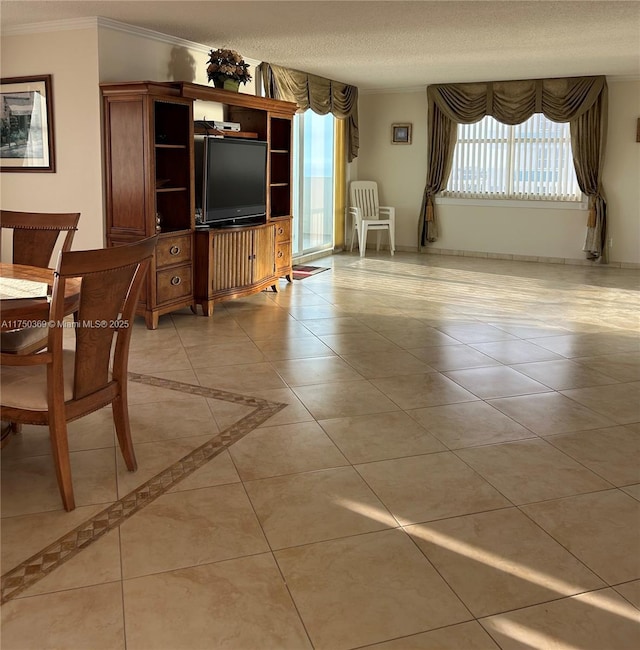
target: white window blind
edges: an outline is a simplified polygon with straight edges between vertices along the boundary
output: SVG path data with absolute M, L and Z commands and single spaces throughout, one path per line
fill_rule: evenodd
M 475 124 L 458 124 L 458 141 L 455 148 L 452 170 L 447 186 L 441 195 L 446 197 L 531 200 L 582 201 L 582 194 L 577 182 L 572 159 L 571 142 L 568 123 L 555 123 L 540 114 L 534 114 L 528 121 L 512 126 L 503 124 L 488 116 Z

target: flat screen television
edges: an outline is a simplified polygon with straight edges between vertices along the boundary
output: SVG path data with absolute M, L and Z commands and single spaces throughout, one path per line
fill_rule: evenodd
M 199 226 L 211 227 L 232 227 L 264 222 L 266 217 L 266 180 L 267 142 L 249 139 L 197 135 L 195 141 L 196 222 Z

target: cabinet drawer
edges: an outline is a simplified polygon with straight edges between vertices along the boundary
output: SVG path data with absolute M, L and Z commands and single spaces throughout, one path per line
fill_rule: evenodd
M 288 241 L 290 240 L 290 221 L 281 221 L 275 223 L 275 239 L 276 243 Z
M 170 237 L 163 237 L 158 239 L 156 250 L 156 267 L 161 268 L 172 265 L 175 265 L 191 261 L 191 235 L 187 234 Z
M 275 264 L 277 270 L 290 268 L 292 259 L 291 252 L 291 247 L 290 243 L 284 243 L 286 244 L 276 245 L 276 251 Z
M 188 296 L 192 294 L 192 270 L 190 264 L 185 266 L 158 271 L 156 275 L 156 281 L 157 303 L 170 302 Z

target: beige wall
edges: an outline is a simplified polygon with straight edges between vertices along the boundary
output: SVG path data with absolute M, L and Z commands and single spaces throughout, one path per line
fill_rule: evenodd
M 356 170 L 351 179 L 372 180 L 379 182 L 380 204 L 396 207 L 396 246 L 416 249 L 418 240 L 417 236 L 418 218 L 424 186 L 427 157 L 426 152 L 426 94 L 423 90 L 418 92 L 360 95 L 359 108 L 360 146 Z M 412 145 L 391 144 L 392 123 L 412 123 Z
M 98 31 L 99 45 L 99 74 L 101 82 L 138 81 L 142 80 L 165 81 L 184 81 L 207 85 L 206 64 L 210 47 L 182 41 L 161 35 L 155 36 L 153 32 L 146 34 L 144 30 L 127 31 L 113 26 L 105 26 L 101 24 Z M 240 92 L 255 94 L 255 66 L 260 62 L 249 59 L 245 59 L 250 65 L 250 72 L 253 78 L 249 83 L 240 86 Z
M 609 218 L 609 236 L 612 240 L 611 259 L 626 262 L 640 262 L 640 143 L 636 142 L 637 121 L 640 117 L 640 81 L 628 82 L 614 82 L 609 82 L 609 123 L 607 148 L 603 178 L 603 182 L 608 202 Z
M 1 77 L 52 74 L 56 173 L 0 173 L 1 206 L 6 209 L 32 211 L 81 212 L 79 229 L 74 241 L 74 249 L 103 247 L 103 216 L 100 125 L 100 102 L 98 84 L 98 54 L 95 29 L 89 28 L 22 35 L 3 36 L 1 40 Z
M 417 245 L 418 216 L 422 197 L 426 165 L 426 92 L 411 92 L 363 95 L 360 99 L 360 154 L 358 158 L 357 178 L 375 180 L 381 183 L 382 203 L 396 206 L 397 222 L 397 244 L 400 248 L 415 249 Z M 431 247 L 442 249 L 567 259 L 581 259 L 585 233 L 586 214 L 584 210 L 531 208 L 498 206 L 464 206 L 447 204 L 438 206 L 440 237 Z M 635 143 L 635 122 L 640 113 L 640 81 L 610 82 L 609 134 L 604 173 L 605 190 L 609 201 L 609 227 L 612 244 L 610 261 L 640 264 L 640 144 Z M 391 144 L 391 123 L 413 122 L 413 144 L 409 146 Z
M 100 82 L 111 82 L 148 80 L 161 81 L 177 80 L 199 83 L 206 83 L 206 70 L 203 62 L 207 60 L 204 46 L 200 52 L 191 47 L 176 45 L 169 42 L 143 37 L 137 33 L 130 33 L 101 26 L 98 30 Z

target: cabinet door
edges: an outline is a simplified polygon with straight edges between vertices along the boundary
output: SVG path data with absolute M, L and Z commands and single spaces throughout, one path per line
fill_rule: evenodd
M 144 236 L 152 232 L 147 232 L 146 215 L 148 207 L 146 178 L 149 172 L 146 152 L 145 129 L 145 105 L 142 98 L 138 97 L 134 99 L 109 98 L 105 103 L 106 178 L 107 198 L 107 234 L 111 244 L 111 238 L 120 235 L 131 235 Z
M 210 291 L 215 292 L 245 286 L 251 284 L 252 280 L 253 254 L 253 230 L 236 231 L 230 230 L 217 232 L 213 236 L 213 267 L 210 280 L 211 284 Z
M 252 283 L 256 283 L 270 276 L 273 276 L 275 272 L 275 228 L 272 224 L 265 227 L 257 229 L 253 232 L 254 238 L 253 261 L 253 272 Z

